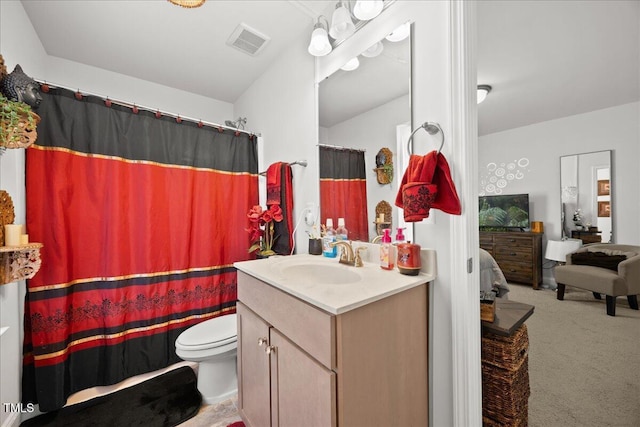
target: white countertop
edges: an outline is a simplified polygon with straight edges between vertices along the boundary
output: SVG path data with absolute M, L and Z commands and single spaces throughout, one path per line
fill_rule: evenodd
M 363 267 L 357 267 L 340 264 L 338 258 L 330 258 L 305 254 L 289 256 L 275 256 L 265 259 L 237 262 L 233 264 L 237 269 L 252 276 L 331 314 L 340 314 L 431 281 L 435 280 L 435 250 L 422 249 L 423 269 L 419 275 L 413 276 L 400 274 L 397 269 L 391 270 L 381 269 L 378 264 L 365 262 Z M 425 261 L 431 262 L 434 266 L 425 266 Z

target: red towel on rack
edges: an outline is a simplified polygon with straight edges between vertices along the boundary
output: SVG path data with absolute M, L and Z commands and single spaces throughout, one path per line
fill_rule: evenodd
M 278 162 L 271 165 L 267 170 L 267 207 L 275 204 L 280 205 L 283 213 L 283 221 L 274 223 L 274 230 L 277 237 L 272 248 L 276 253 L 284 255 L 290 255 L 293 247 L 293 200 L 292 177 L 292 171 L 291 167 L 288 163 Z
M 278 204 L 278 206 L 281 202 L 281 168 L 284 163 L 280 162 L 276 162 L 268 167 L 266 175 L 267 179 L 267 205 Z
M 433 151 L 424 156 L 411 155 L 407 169 L 402 179 L 401 185 L 396 198 L 395 205 L 404 209 L 404 221 L 411 222 L 418 222 L 428 217 L 431 208 L 439 209 L 450 214 L 461 215 L 461 205 L 451 175 L 448 163 L 443 154 Z

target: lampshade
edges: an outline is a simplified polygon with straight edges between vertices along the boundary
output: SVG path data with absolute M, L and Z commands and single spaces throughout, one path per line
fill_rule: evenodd
M 484 101 L 490 91 L 491 91 L 492 87 L 488 85 L 478 85 L 477 90 L 477 104 L 479 104 Z
M 401 41 L 405 39 L 409 36 L 410 32 L 410 22 L 406 22 L 408 23 L 403 24 L 398 27 L 391 33 L 385 38 L 392 42 L 397 42 Z
M 185 8 L 194 8 L 199 7 L 206 1 L 204 0 L 167 0 L 171 3 Z
M 383 1 L 381 0 L 369 1 L 371 0 L 357 0 L 353 8 L 353 13 L 356 18 L 361 21 L 370 20 L 374 18 L 380 14 L 383 9 Z
M 582 246 L 582 241 L 578 239 L 565 239 L 567 240 L 557 241 L 549 240 L 547 243 L 547 247 L 545 253 L 545 258 L 551 260 L 562 262 L 566 262 L 566 256 L 571 253 L 578 249 Z
M 328 34 L 325 26 L 318 20 L 314 27 L 312 34 L 310 43 L 308 49 L 309 53 L 314 56 L 324 56 L 332 51 L 332 47 L 329 41 Z
M 350 60 L 343 66 L 342 65 L 341 69 L 347 71 L 351 71 L 357 69 L 359 66 L 359 61 L 357 57 L 355 57 Z
M 383 51 L 384 47 L 383 43 L 379 40 L 378 42 L 371 46 L 363 52 L 362 51 L 362 56 L 367 57 L 369 58 L 378 56 Z
M 338 41 L 343 40 L 355 33 L 355 26 L 352 20 L 349 12 L 342 2 L 338 2 L 332 16 L 330 29 L 328 30 L 331 37 Z

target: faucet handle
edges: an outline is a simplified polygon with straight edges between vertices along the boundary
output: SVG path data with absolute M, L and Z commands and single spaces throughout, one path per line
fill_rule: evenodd
M 367 250 L 367 247 L 363 246 L 361 246 L 356 249 L 356 254 L 354 262 L 356 267 L 362 267 L 363 265 L 363 263 L 360 252 L 364 250 Z

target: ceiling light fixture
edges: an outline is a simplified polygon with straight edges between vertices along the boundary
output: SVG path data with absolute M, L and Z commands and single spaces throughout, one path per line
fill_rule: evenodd
M 362 56 L 370 58 L 375 57 L 381 54 L 384 48 L 383 42 L 379 41 L 378 42 L 371 46 L 369 48 L 362 52 Z
M 356 18 L 363 21 L 370 20 L 376 17 L 382 12 L 384 5 L 382 0 L 377 0 L 373 1 L 369 0 L 358 0 L 353 7 L 353 13 Z
M 332 16 L 331 26 L 329 30 L 329 35 L 337 41 L 344 40 L 354 34 L 356 29 L 351 17 L 349 10 L 339 1 L 337 4 Z
M 332 51 L 332 47 L 328 37 L 328 34 L 327 30 L 328 26 L 328 22 L 324 16 L 319 16 L 317 22 L 314 27 L 311 37 L 310 43 L 308 47 L 308 51 L 311 55 L 316 56 L 324 56 Z M 326 25 L 321 22 L 321 17 L 326 21 Z
M 352 71 L 358 68 L 359 66 L 359 61 L 357 57 L 354 57 L 341 67 L 342 70 L 347 71 Z
M 479 104 L 484 101 L 488 94 L 492 89 L 493 88 L 489 85 L 478 85 L 477 88 L 477 104 Z
M 394 30 L 390 34 L 386 36 L 386 39 L 392 42 L 397 42 L 401 41 L 405 39 L 409 36 L 410 32 L 410 21 L 401 25 Z
M 205 1 L 206 0 L 168 0 L 171 4 L 177 5 L 184 8 L 196 8 L 202 6 Z

